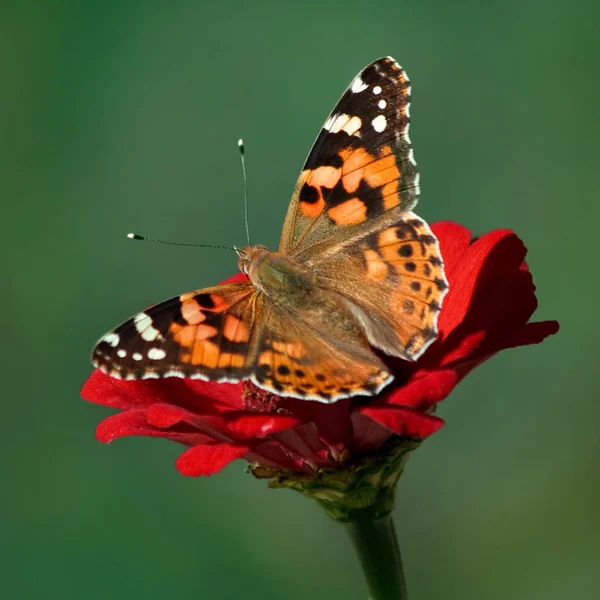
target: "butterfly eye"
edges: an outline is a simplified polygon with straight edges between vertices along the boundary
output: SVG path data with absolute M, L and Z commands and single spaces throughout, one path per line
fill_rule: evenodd
M 243 257 L 240 262 L 241 262 L 242 271 L 247 275 L 248 275 L 248 268 L 249 262 L 250 262 L 248 257 Z
M 244 274 L 248 275 L 248 271 L 247 268 L 250 261 L 250 257 L 248 253 L 243 250 L 243 249 L 235 247 L 235 250 L 238 256 L 238 267 Z

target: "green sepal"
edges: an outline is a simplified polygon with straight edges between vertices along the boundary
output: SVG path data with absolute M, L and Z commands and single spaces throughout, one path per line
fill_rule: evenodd
M 377 451 L 376 455 L 363 457 L 352 462 L 345 463 L 338 468 L 320 468 L 313 476 L 270 469 L 261 465 L 250 465 L 250 470 L 254 476 L 261 479 L 269 478 L 269 488 L 286 488 L 295 490 L 317 501 L 324 509 L 327 515 L 335 521 L 346 522 L 369 519 L 378 519 L 388 516 L 395 506 L 395 493 L 397 481 L 402 473 L 409 453 L 419 445 L 421 440 L 394 437 Z

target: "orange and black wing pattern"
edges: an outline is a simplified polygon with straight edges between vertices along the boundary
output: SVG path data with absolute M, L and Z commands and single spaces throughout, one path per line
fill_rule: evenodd
M 221 285 L 184 294 L 145 310 L 104 336 L 97 344 L 93 352 L 92 361 L 94 365 L 111 376 L 122 379 L 144 379 L 176 376 L 221 381 L 238 381 L 247 377 L 252 370 L 254 361 L 251 355 L 252 339 L 258 334 L 257 313 L 261 299 L 252 285 L 246 281 Z
M 351 83 L 325 123 L 309 155 L 298 181 L 286 219 L 279 251 L 298 255 L 301 250 L 331 238 L 352 237 L 353 229 L 364 229 L 368 221 L 380 219 L 382 215 L 391 211 L 398 215 L 411 210 L 417 202 L 419 191 L 419 177 L 408 132 L 411 87 L 406 73 L 391 57 L 378 60 L 364 68 Z
M 388 354 L 415 361 L 437 337 L 437 323 L 443 299 L 448 289 L 438 242 L 426 222 L 412 213 L 407 213 L 397 224 L 369 234 L 351 245 L 345 247 L 343 251 L 315 265 L 314 273 L 317 284 L 321 289 L 334 292 L 345 300 L 362 323 L 370 343 Z

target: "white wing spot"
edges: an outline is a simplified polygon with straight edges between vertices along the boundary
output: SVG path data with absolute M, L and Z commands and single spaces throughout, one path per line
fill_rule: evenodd
M 346 124 L 340 129 L 345 132 L 349 135 L 355 135 L 360 129 L 362 125 L 362 122 L 360 118 L 356 116 L 352 116 Z
M 382 88 L 379 86 L 375 86 L 373 89 L 373 94 L 378 95 L 382 92 Z
M 160 360 L 166 357 L 166 352 L 163 350 L 158 348 L 151 348 L 148 352 L 148 358 L 152 360 Z
M 142 331 L 148 326 L 152 324 L 152 318 L 144 312 L 143 312 L 136 315 L 133 320 L 137 330 Z
M 411 148 L 408 155 L 409 160 L 413 166 L 416 166 L 416 162 L 414 158 L 414 150 Z
M 155 340 L 160 337 L 160 332 L 155 328 L 152 325 L 153 322 L 150 316 L 143 312 L 135 316 L 133 320 L 136 329 L 143 339 L 150 342 Z
M 110 346 L 115 347 L 119 344 L 120 339 L 119 335 L 113 332 L 106 335 L 101 340 L 109 344 Z
M 379 115 L 372 120 L 372 125 L 375 131 L 380 133 L 384 131 L 386 129 L 387 123 L 385 116 L 381 115 Z
M 151 379 L 149 378 L 155 379 L 159 379 L 160 377 L 161 376 L 157 373 L 152 371 L 148 371 L 142 375 L 142 379 Z
M 385 109 L 386 105 L 387 107 L 387 102 L 383 99 L 381 99 L 378 103 L 378 107 L 381 109 Z
M 353 81 L 351 85 L 351 89 L 353 93 L 359 93 L 363 91 L 368 88 L 368 84 L 364 83 L 359 74 Z
M 173 371 L 167 371 L 162 375 L 165 377 L 172 377 L 185 378 L 185 376 L 182 372 L 171 370 Z
M 149 326 L 142 332 L 141 333 L 141 337 L 146 341 L 150 341 L 148 342 L 154 341 L 161 336 L 161 340 L 162 338 L 159 331 L 155 328 L 151 326 Z
M 332 115 L 327 119 L 324 128 L 332 133 L 336 133 L 343 131 L 350 135 L 355 135 L 360 129 L 362 125 L 362 122 L 360 118 L 356 116 L 351 116 L 344 113 Z
M 142 354 L 135 352 L 137 353 L 133 353 L 132 357 L 135 361 L 139 361 L 142 360 L 143 357 Z
M 117 351 L 117 355 L 121 358 L 122 358 L 126 357 L 127 353 L 126 350 L 122 349 L 120 349 Z
M 332 126 L 334 123 L 336 119 L 337 115 L 331 114 L 328 118 L 325 123 L 323 127 L 325 130 L 330 131 Z

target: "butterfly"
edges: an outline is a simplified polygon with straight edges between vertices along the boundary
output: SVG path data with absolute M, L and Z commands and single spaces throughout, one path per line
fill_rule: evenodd
M 310 152 L 293 193 L 277 253 L 257 244 L 238 251 L 238 266 L 248 280 L 227 283 L 186 293 L 144 310 L 103 337 L 93 351 L 93 364 L 114 378 L 129 379 L 183 377 L 225 382 L 252 381 L 256 386 L 278 395 L 327 402 L 358 394 L 374 395 L 393 380 L 393 375 L 374 349 L 391 356 L 412 361 L 418 359 L 437 336 L 437 318 L 448 286 L 438 243 L 426 222 L 412 212 L 419 195 L 419 176 L 408 132 L 411 87 L 407 75 L 394 59 L 387 57 L 372 62 L 355 77 L 324 124 Z

